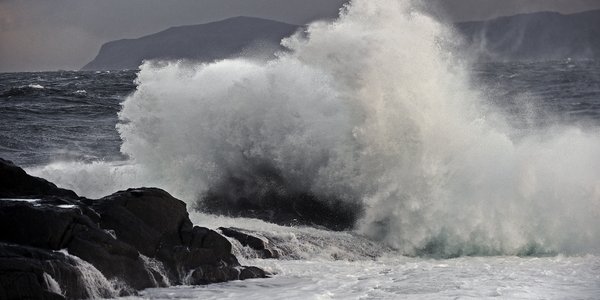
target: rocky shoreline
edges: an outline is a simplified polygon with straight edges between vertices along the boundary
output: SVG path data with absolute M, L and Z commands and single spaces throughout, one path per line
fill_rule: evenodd
M 267 273 L 260 268 L 241 265 L 232 253 L 232 245 L 226 237 L 214 230 L 193 225 L 189 218 L 185 203 L 173 197 L 165 191 L 155 188 L 142 188 L 120 191 L 100 199 L 89 199 L 79 196 L 73 191 L 62 189 L 43 179 L 31 176 L 10 161 L 0 159 L 0 299 L 79 299 L 130 295 L 147 288 L 180 285 L 197 285 L 245 279 L 268 277 Z M 224 234 L 257 251 L 265 258 L 276 258 L 279 254 L 256 238 L 242 230 L 231 228 L 219 228 Z

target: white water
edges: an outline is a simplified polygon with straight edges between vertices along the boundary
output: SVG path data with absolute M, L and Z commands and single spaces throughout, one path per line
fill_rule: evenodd
M 471 87 L 464 63 L 457 61 L 449 50 L 455 37 L 445 26 L 412 8 L 410 1 L 394 0 L 356 0 L 344 10 L 337 22 L 310 24 L 307 39 L 297 35 L 282 42 L 293 51 L 268 63 L 234 59 L 199 65 L 172 63 L 142 65 L 137 81 L 138 90 L 123 103 L 118 129 L 123 139 L 122 151 L 132 159 L 126 165 L 58 163 L 31 171 L 87 196 L 100 196 L 130 186 L 159 186 L 192 204 L 203 193 L 232 176 L 249 179 L 253 177 L 259 166 L 266 165 L 275 170 L 295 189 L 309 192 L 323 199 L 336 198 L 365 205 L 366 213 L 356 226 L 359 232 L 409 254 L 429 253 L 442 256 L 469 254 L 513 254 L 533 252 L 553 252 L 569 254 L 598 253 L 600 245 L 600 138 L 597 128 L 548 128 L 533 136 L 524 136 L 504 122 L 502 116 L 487 105 L 484 97 Z
M 154 286 L 172 286 L 169 280 L 163 264 L 159 261 L 155 259 L 139 254 L 143 261 L 146 269 L 152 280 Z M 155 274 L 157 274 L 161 277 L 156 278 Z
M 76 256 L 69 254 L 66 249 L 59 251 L 74 261 L 74 265 L 80 273 L 78 278 L 81 278 L 83 285 L 86 289 L 87 294 L 90 299 L 97 299 L 109 297 L 113 298 L 119 295 L 121 289 L 127 289 L 127 287 L 121 286 L 120 282 L 111 282 L 95 267 L 91 264 L 83 260 Z
M 414 10 L 409 0 L 354 0 L 334 23 L 313 23 L 308 29 L 308 38 L 297 36 L 283 41 L 292 51 L 270 62 L 234 59 L 199 65 L 185 65 L 178 63 L 144 64 L 139 74 L 137 91 L 124 102 L 118 129 L 124 141 L 122 150 L 131 160 L 122 164 L 97 162 L 92 164 L 60 162 L 28 171 L 89 197 L 99 197 L 127 187 L 158 185 L 191 204 L 208 189 L 222 183 L 229 176 L 250 180 L 262 164 L 276 170 L 293 189 L 309 192 L 323 199 L 335 198 L 365 206 L 366 213 L 353 232 L 338 233 L 309 228 L 285 228 L 254 220 L 219 218 L 193 213 L 194 222 L 208 227 L 233 226 L 252 229 L 273 240 L 287 253 L 283 260 L 241 260 L 244 264 L 258 265 L 277 273 L 274 278 L 205 286 L 146 290 L 142 298 L 260 299 L 454 299 L 458 298 L 595 299 L 600 293 L 600 238 L 600 138 L 598 128 L 553 127 L 528 135 L 511 128 L 469 81 L 468 66 L 452 57 L 453 34 L 444 25 Z M 402 257 L 421 253 L 444 257 L 458 255 L 503 255 L 442 260 Z M 561 253 L 551 257 L 518 258 L 515 254 Z M 251 252 L 236 246 L 237 255 L 251 257 Z
M 59 295 L 64 295 L 63 291 L 62 291 L 60 286 L 56 280 L 49 274 L 45 272 L 43 274 L 44 281 L 47 287 L 48 291 L 52 292 Z
M 459 299 L 465 298 L 480 299 L 498 298 L 503 299 L 597 299 L 600 294 L 600 257 L 591 255 L 579 257 L 556 256 L 552 257 L 516 257 L 512 256 L 482 257 L 466 257 L 440 260 L 404 257 L 391 250 L 378 248 L 362 238 L 343 232 L 324 231 L 313 228 L 296 228 L 284 227 L 250 219 L 232 219 L 194 213 L 191 217 L 195 224 L 214 228 L 215 224 L 248 228 L 272 240 L 278 240 L 277 245 L 286 253 L 281 260 L 252 259 L 252 250 L 236 248 L 235 252 L 242 264 L 259 266 L 275 274 L 272 278 L 232 282 L 193 287 L 189 286 L 145 290 L 137 297 L 127 297 L 133 299 L 307 299 Z
M 430 260 L 403 258 L 384 258 L 374 261 L 347 262 L 295 261 L 259 260 L 250 262 L 279 273 L 274 278 L 233 282 L 222 284 L 194 287 L 187 286 L 164 289 L 149 289 L 141 293 L 140 297 L 144 299 L 291 299 L 305 300 L 310 299 L 520 299 L 596 299 L 600 293 L 600 278 L 598 274 L 600 267 L 600 258 L 587 256 L 578 258 L 564 257 L 542 258 L 499 257 L 477 258 L 467 257 L 448 260 Z

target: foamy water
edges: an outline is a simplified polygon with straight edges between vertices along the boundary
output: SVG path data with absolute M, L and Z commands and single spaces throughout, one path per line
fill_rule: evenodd
M 205 286 L 185 286 L 144 290 L 139 296 L 128 299 L 346 299 L 543 299 L 597 299 L 600 294 L 600 257 L 591 255 L 572 257 L 560 255 L 549 257 L 524 257 L 506 256 L 484 257 L 463 257 L 452 259 L 430 259 L 405 257 L 395 251 L 371 245 L 361 237 L 342 232 L 334 232 L 305 227 L 285 227 L 250 219 L 234 219 L 194 213 L 192 218 L 196 224 L 209 227 L 219 224 L 226 226 L 239 226 L 252 229 L 260 236 L 280 241 L 277 245 L 288 255 L 279 260 L 251 259 L 251 249 L 245 249 L 233 240 L 235 252 L 242 264 L 259 266 L 274 274 L 272 278 L 230 282 Z
M 595 256 L 577 257 L 559 257 L 546 258 L 491 257 L 483 258 L 466 257 L 448 260 L 428 260 L 399 257 L 380 259 L 376 261 L 349 262 L 345 261 L 296 261 L 258 260 L 249 262 L 278 273 L 273 278 L 233 282 L 196 287 L 187 286 L 164 289 L 150 289 L 141 293 L 140 298 L 149 299 L 470 299 L 596 299 L 600 294 L 600 258 Z
M 283 260 L 253 260 L 249 250 L 234 243 L 243 263 L 261 266 L 275 273 L 273 278 L 204 286 L 145 290 L 140 298 L 275 299 L 447 299 L 451 298 L 592 299 L 600 297 L 600 136 L 597 125 L 544 125 L 528 132 L 514 126 L 505 112 L 494 106 L 471 80 L 468 62 L 458 60 L 452 52 L 457 39 L 449 28 L 415 9 L 410 0 L 354 0 L 342 11 L 337 21 L 312 23 L 305 32 L 282 41 L 291 50 L 268 62 L 240 58 L 196 65 L 177 63 L 145 63 L 137 76 L 137 90 L 123 102 L 118 128 L 127 162 L 58 162 L 28 170 L 88 197 L 99 197 L 131 186 L 158 186 L 195 207 L 208 191 L 219 189 L 232 193 L 235 200 L 273 188 L 260 179 L 266 169 L 282 183 L 278 188 L 308 193 L 325 202 L 334 199 L 365 208 L 353 231 L 333 232 L 312 228 L 288 228 L 248 219 L 233 219 L 193 213 L 194 223 L 210 227 L 233 226 L 251 229 L 272 240 L 287 253 Z M 229 185 L 232 178 L 254 188 L 237 191 Z
M 310 193 L 323 201 L 338 199 L 365 207 L 365 215 L 355 224 L 358 232 L 410 255 L 425 253 L 439 256 L 544 253 L 586 254 L 600 250 L 600 138 L 597 127 L 554 126 L 524 133 L 508 124 L 500 111 L 495 109 L 471 84 L 465 63 L 455 59 L 449 50 L 455 37 L 447 27 L 413 8 L 410 1 L 383 0 L 375 1 L 355 0 L 345 8 L 336 22 L 310 24 L 306 35 L 292 36 L 282 43 L 292 50 L 269 62 L 234 59 L 199 65 L 177 63 L 145 64 L 138 75 L 136 92 L 123 103 L 118 127 L 123 143 L 121 151 L 131 159 L 123 165 L 75 163 L 50 165 L 31 171 L 88 196 L 100 196 L 125 187 L 146 185 L 162 187 L 193 205 L 210 189 L 232 190 L 228 183 L 229 178 L 249 182 L 259 190 L 270 189 L 255 179 L 265 167 L 283 181 L 283 188 Z M 235 197 L 254 195 L 257 191 L 240 191 Z

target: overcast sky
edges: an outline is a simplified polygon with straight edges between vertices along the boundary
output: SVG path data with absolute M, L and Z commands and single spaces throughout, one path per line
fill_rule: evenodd
M 108 41 L 124 38 L 134 38 L 163 30 L 171 26 L 203 23 L 240 15 L 268 18 L 291 23 L 300 24 L 319 18 L 336 16 L 340 6 L 347 0 L 0 0 L 0 72 L 69 69 L 78 69 L 95 57 L 101 45 Z M 421 0 L 433 11 L 449 20 L 456 21 L 489 19 L 497 16 L 546 10 L 570 13 L 591 9 L 600 8 L 600 0 Z

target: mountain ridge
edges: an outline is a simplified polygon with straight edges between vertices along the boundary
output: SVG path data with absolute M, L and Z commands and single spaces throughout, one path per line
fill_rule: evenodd
M 600 9 L 571 14 L 563 14 L 556 12 L 540 12 L 501 17 L 489 20 L 464 22 L 455 24 L 457 31 L 463 35 L 467 48 L 477 53 L 480 59 L 495 61 L 525 61 L 548 60 L 577 59 L 600 59 Z
M 251 17 L 239 16 L 218 21 L 202 24 L 171 27 L 159 32 L 133 39 L 122 39 L 108 42 L 102 45 L 97 56 L 82 68 L 82 70 L 108 70 L 137 69 L 143 60 L 160 59 L 158 60 L 183 59 L 206 61 L 212 61 L 227 58 L 241 53 L 246 50 L 254 48 L 267 48 L 273 53 L 280 49 L 280 41 L 282 37 L 288 36 L 296 32 L 301 26 L 276 21 Z
M 84 66 L 81 70 L 110 70 L 137 69 L 143 60 L 167 60 L 180 59 L 207 62 L 239 56 L 247 56 L 247 51 L 273 56 L 275 52 L 282 50 L 280 43 L 281 39 L 291 35 L 303 28 L 303 26 L 254 17 L 239 16 L 204 24 L 175 26 L 156 33 L 133 39 L 122 39 L 108 42 L 102 45 L 98 54 L 93 60 Z M 526 61 L 576 59 L 600 59 L 600 9 L 571 14 L 563 14 L 556 12 L 541 12 L 520 14 L 495 18 L 491 20 L 462 22 L 454 24 L 456 31 L 462 35 L 467 53 L 476 55 L 480 60 L 497 61 Z

